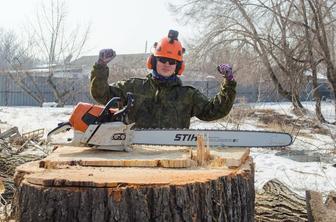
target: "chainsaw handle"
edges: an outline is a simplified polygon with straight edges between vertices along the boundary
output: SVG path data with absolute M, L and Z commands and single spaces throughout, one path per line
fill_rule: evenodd
M 107 122 L 111 115 L 110 110 L 110 108 L 111 108 L 116 104 L 121 101 L 121 98 L 119 97 L 113 97 L 105 106 L 104 108 L 98 116 L 97 120 L 95 121 L 98 123 Z
M 113 114 L 113 121 L 120 121 L 125 122 L 125 120 L 126 116 L 130 109 L 130 108 L 134 106 L 134 97 L 132 93 L 128 92 L 127 93 L 127 102 L 126 106 L 122 109 Z

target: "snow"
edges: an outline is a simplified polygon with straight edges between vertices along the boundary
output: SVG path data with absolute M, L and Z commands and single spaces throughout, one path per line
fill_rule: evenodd
M 292 190 L 303 196 L 306 189 L 323 192 L 325 194 L 332 190 L 336 190 L 336 147 L 335 140 L 328 135 L 312 133 L 309 129 L 302 128 L 301 132 L 306 132 L 311 136 L 307 137 L 293 135 L 295 140 L 293 144 L 288 148 L 292 151 L 311 151 L 323 154 L 330 158 L 325 162 L 299 162 L 277 155 L 280 151 L 276 149 L 254 148 L 251 149 L 251 154 L 256 165 L 255 174 L 255 187 L 259 191 L 265 183 L 271 179 L 275 178 L 283 182 Z M 37 129 L 45 128 L 47 132 L 56 127 L 59 122 L 67 122 L 73 107 L 56 108 L 57 107 L 0 107 L 0 127 L 1 131 L 5 130 L 13 126 L 18 126 L 20 132 L 26 132 Z M 257 109 L 271 109 L 279 113 L 296 117 L 291 111 L 291 103 L 256 103 L 254 104 L 247 104 L 250 108 Z M 238 126 L 221 121 L 203 122 L 196 119 L 192 119 L 191 124 L 191 128 L 213 128 L 221 128 L 234 129 Z M 322 111 L 328 121 L 335 121 L 334 103 L 322 103 Z M 239 124 L 239 129 L 246 130 L 265 130 L 259 127 L 255 119 L 245 119 Z M 311 116 L 314 114 L 314 102 L 307 102 L 302 104 L 309 110 Z M 325 125 L 330 129 L 333 134 L 336 134 L 336 127 L 332 125 Z
M 20 132 L 26 132 L 42 128 L 44 128 L 49 131 L 56 127 L 58 123 L 67 121 L 73 109 L 73 107 L 58 108 L 52 107 L 0 107 L 0 127 L 3 131 L 3 129 L 7 129 L 14 126 L 17 126 Z
M 336 168 L 329 164 L 317 162 L 297 162 L 283 157 L 275 156 L 274 153 L 264 153 L 257 150 L 252 150 L 252 156 L 256 164 L 255 179 L 255 186 L 258 190 L 270 179 L 276 178 L 286 184 L 294 191 L 304 197 L 304 192 L 307 190 L 312 190 L 321 192 L 326 193 L 332 190 L 336 190 Z
M 251 154 L 256 164 L 255 179 L 255 185 L 257 189 L 261 189 L 264 184 L 271 179 L 276 178 L 289 186 L 292 190 L 301 195 L 304 196 L 306 190 L 313 190 L 321 192 L 325 194 L 332 190 L 336 190 L 336 155 L 335 151 L 336 147 L 335 140 L 328 135 L 315 134 L 308 131 L 311 137 L 311 138 L 298 136 L 290 147 L 291 150 L 298 150 L 313 151 L 321 153 L 326 153 L 330 158 L 331 162 L 326 163 L 322 162 L 299 162 L 275 155 L 277 151 L 257 148 L 251 149 Z M 253 104 L 253 107 L 257 109 L 270 109 L 275 110 L 279 113 L 289 115 L 295 117 L 295 115 L 291 113 L 291 103 L 262 103 L 260 104 Z M 334 122 L 335 120 L 334 104 L 330 103 L 322 103 L 322 112 L 325 118 L 329 121 Z M 315 102 L 304 102 L 303 106 L 309 110 L 308 116 L 314 117 Z M 326 124 L 334 135 L 336 131 L 335 126 L 329 125 Z M 334 154 L 330 154 L 333 150 Z M 305 129 L 301 129 L 303 132 Z

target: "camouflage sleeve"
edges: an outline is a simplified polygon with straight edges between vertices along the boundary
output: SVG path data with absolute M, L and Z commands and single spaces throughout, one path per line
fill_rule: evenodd
M 236 81 L 230 81 L 224 80 L 221 85 L 220 90 L 217 95 L 209 100 L 208 98 L 197 90 L 193 97 L 193 115 L 202 120 L 206 121 L 210 121 L 222 118 L 227 115 L 230 111 L 233 105 L 235 99 L 236 93 Z
M 91 70 L 90 83 L 90 91 L 91 95 L 98 103 L 102 104 L 106 104 L 111 98 L 116 97 L 121 97 L 124 101 L 126 93 L 126 92 L 131 91 L 126 81 L 119 81 L 114 83 L 110 85 L 108 84 L 109 68 L 106 66 L 95 64 L 92 71 Z

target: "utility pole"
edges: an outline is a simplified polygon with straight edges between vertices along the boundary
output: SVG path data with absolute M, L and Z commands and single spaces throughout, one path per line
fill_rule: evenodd
M 146 39 L 145 44 L 145 53 L 147 53 L 147 43 L 148 43 Z

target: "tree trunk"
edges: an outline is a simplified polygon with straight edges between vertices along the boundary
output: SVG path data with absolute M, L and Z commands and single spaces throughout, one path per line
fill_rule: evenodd
M 336 113 L 336 81 L 335 81 L 331 82 L 331 84 L 333 89 L 334 103 L 334 112 Z M 335 116 L 335 120 L 334 118 L 333 124 L 336 124 L 336 115 Z M 336 76 L 336 71 L 335 74 Z
M 307 212 L 305 198 L 299 196 L 292 191 L 278 180 L 274 179 L 266 183 L 263 187 L 261 192 L 256 194 L 256 215 L 255 219 L 259 222 L 268 222 L 270 221 L 275 222 L 279 221 L 296 222 L 301 222 L 308 221 L 307 216 Z
M 294 109 L 296 112 L 305 113 L 304 107 L 303 106 L 300 100 L 300 98 L 298 94 L 294 93 L 292 93 L 292 97 L 291 101 L 293 105 Z
M 327 198 L 325 203 L 323 203 L 323 198 L 321 193 L 314 191 L 307 190 L 306 193 L 307 210 L 309 222 L 331 222 L 335 221 L 336 215 L 336 194 L 334 191 L 330 192 Z
M 249 222 L 254 221 L 254 165 L 250 157 L 239 168 L 233 169 L 218 167 L 165 168 L 159 167 L 107 167 L 56 165 L 51 169 L 42 168 L 49 165 L 44 162 L 33 162 L 22 165 L 17 169 L 15 179 L 18 189 L 15 200 L 17 204 L 16 217 L 19 221 L 126 221 L 244 221 Z M 109 155 L 105 151 L 104 156 Z
M 321 111 L 321 96 L 318 90 L 319 86 L 317 76 L 317 65 L 318 63 L 314 58 L 313 42 L 311 30 L 310 32 L 309 28 L 309 24 L 307 16 L 307 12 L 304 0 L 301 0 L 300 3 L 301 3 L 303 20 L 304 23 L 305 37 L 308 52 L 307 55 L 308 60 L 312 73 L 313 94 L 316 102 L 315 105 L 315 110 L 316 116 L 320 123 L 325 123 L 326 121 Z

